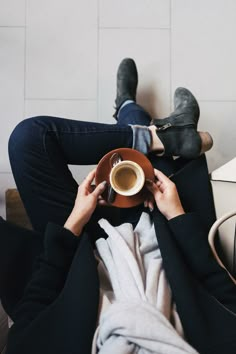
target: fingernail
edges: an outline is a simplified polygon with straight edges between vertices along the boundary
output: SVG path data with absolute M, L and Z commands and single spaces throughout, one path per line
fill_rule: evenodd
M 149 208 L 150 212 L 153 212 L 154 208 L 150 207 Z
M 146 179 L 146 183 L 151 184 L 153 184 L 153 181 L 149 179 Z
M 103 181 L 102 183 L 104 186 L 104 188 L 107 184 L 107 181 Z

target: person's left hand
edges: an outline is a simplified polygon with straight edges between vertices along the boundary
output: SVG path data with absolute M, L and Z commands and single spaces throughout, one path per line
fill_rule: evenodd
M 102 201 L 101 195 L 107 186 L 105 181 L 99 184 L 96 188 L 92 188 L 91 184 L 95 176 L 96 170 L 97 169 L 93 169 L 87 176 L 78 188 L 78 191 L 74 207 L 64 226 L 66 228 L 73 232 L 75 235 L 79 236 L 83 228 L 87 223 L 90 219 L 98 203 Z
M 174 183 L 164 174 L 160 171 L 154 168 L 154 173 L 156 178 L 155 182 L 148 180 L 146 182 L 146 186 L 153 196 L 157 206 L 161 213 L 169 220 L 185 213 L 179 197 L 177 189 Z M 146 206 L 153 210 L 153 200 L 145 200 Z

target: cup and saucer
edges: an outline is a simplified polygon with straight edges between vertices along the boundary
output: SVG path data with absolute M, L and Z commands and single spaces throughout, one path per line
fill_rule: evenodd
M 136 206 L 144 202 L 147 194 L 147 190 L 145 186 L 145 180 L 147 179 L 154 180 L 154 170 L 152 165 L 146 156 L 136 150 L 128 148 L 119 148 L 109 152 L 99 161 L 96 172 L 95 179 L 95 184 L 97 185 L 103 181 L 107 181 L 108 187 L 104 192 L 103 198 L 108 201 L 108 192 L 112 189 L 114 193 L 114 197 L 110 205 L 121 208 L 127 208 Z M 114 160 L 117 155 L 119 158 Z

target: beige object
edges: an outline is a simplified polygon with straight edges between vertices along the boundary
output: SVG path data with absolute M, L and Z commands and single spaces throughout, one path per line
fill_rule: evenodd
M 6 220 L 11 222 L 17 225 L 28 229 L 32 229 L 32 227 L 20 197 L 18 190 L 14 188 L 15 189 L 8 189 L 6 192 Z
M 209 243 L 213 253 L 217 261 L 221 267 L 225 269 L 228 273 L 233 282 L 236 284 L 236 280 L 228 270 L 221 260 L 217 253 L 215 246 L 215 237 L 217 233 L 219 227 L 226 221 L 235 216 L 236 216 L 236 210 L 225 214 L 220 218 L 216 220 L 216 221 L 212 226 L 209 233 L 208 238 Z
M 229 213 L 236 211 L 236 158 L 235 158 L 211 173 L 211 181 L 213 193 L 217 219 L 219 219 L 223 216 Z M 223 222 L 219 222 L 218 226 L 220 242 L 223 250 L 227 268 L 232 273 L 234 268 L 235 248 L 235 234 L 236 216 L 235 214 Z

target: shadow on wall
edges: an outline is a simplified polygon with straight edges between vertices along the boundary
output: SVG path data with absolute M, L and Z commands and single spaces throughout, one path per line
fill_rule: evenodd
M 159 117 L 158 108 L 160 100 L 156 91 L 155 83 L 148 83 L 148 86 L 143 86 L 138 90 L 137 95 L 137 103 L 141 105 L 151 116 L 153 118 L 165 118 L 163 117 Z

